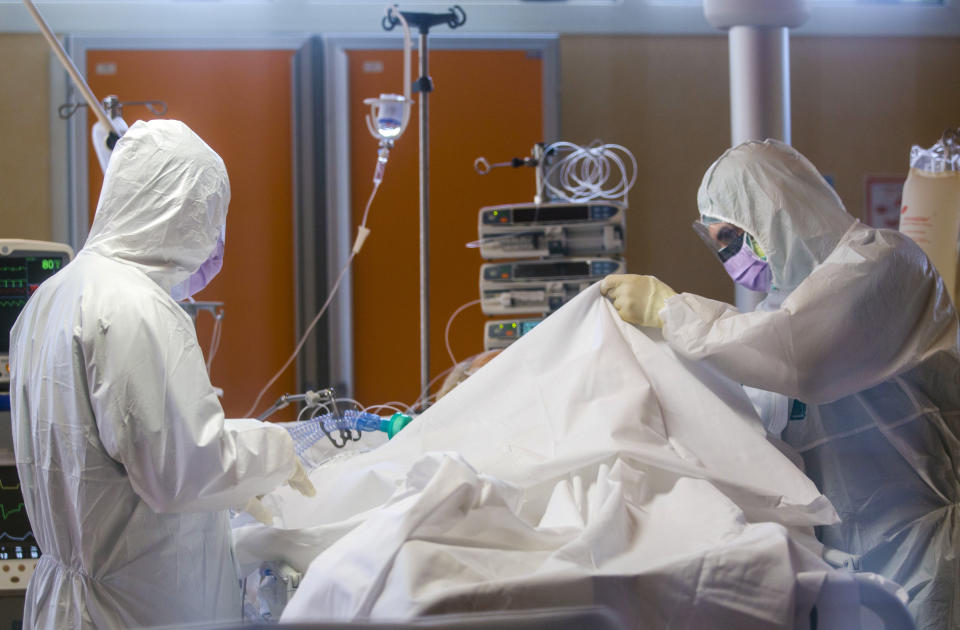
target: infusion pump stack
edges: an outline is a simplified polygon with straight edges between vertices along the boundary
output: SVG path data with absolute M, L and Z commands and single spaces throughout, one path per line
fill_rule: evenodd
M 525 203 L 485 207 L 479 210 L 478 229 L 481 256 L 488 261 L 481 265 L 479 283 L 483 314 L 494 317 L 484 323 L 484 350 L 505 348 L 583 290 L 609 273 L 625 273 L 625 261 L 621 258 L 625 245 L 626 224 L 625 220 L 626 206 L 622 203 L 604 200 L 588 202 L 555 201 L 544 203 Z
M 481 256 L 489 261 L 481 265 L 480 278 L 481 306 L 484 314 L 496 317 L 484 323 L 484 350 L 491 350 L 506 347 L 593 283 L 612 273 L 625 273 L 625 261 L 621 258 L 625 245 L 625 204 L 608 201 L 578 203 L 562 202 L 530 203 L 485 207 L 480 210 L 478 227 Z
M 27 301 L 40 284 L 69 262 L 73 256 L 72 248 L 63 244 L 39 241 L 0 239 L 0 628 L 13 628 L 22 617 L 25 590 L 40 555 L 40 550 L 31 530 L 24 505 L 14 457 L 10 411 L 10 397 L 9 332 Z

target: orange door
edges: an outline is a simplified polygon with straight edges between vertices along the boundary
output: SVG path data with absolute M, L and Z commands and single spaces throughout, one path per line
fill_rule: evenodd
M 87 52 L 87 75 L 93 92 L 101 97 L 114 93 L 123 101 L 163 99 L 170 107 L 165 117 L 184 121 L 224 158 L 232 187 L 223 272 L 195 299 L 224 301 L 226 312 L 219 349 L 211 369 L 211 382 L 224 390 L 223 407 L 230 418 L 240 416 L 248 409 L 261 388 L 286 359 L 294 346 L 294 308 L 291 105 L 290 63 L 293 50 L 91 50 Z M 257 409 L 261 410 L 282 394 L 294 391 L 294 372 L 291 368 L 266 394 Z M 91 216 L 95 208 L 103 178 L 91 148 L 88 155 Z M 212 329 L 212 317 L 202 312 L 198 322 L 198 336 L 205 351 L 208 347 Z M 153 117 L 144 107 L 128 107 L 123 114 L 128 123 Z M 286 418 L 280 413 L 271 419 Z
M 430 308 L 431 378 L 453 365 L 445 347 L 445 326 L 456 308 L 478 297 L 479 251 L 465 246 L 476 239 L 478 210 L 485 205 L 532 201 L 535 190 L 533 169 L 498 169 L 483 177 L 471 166 L 479 155 L 496 162 L 529 155 L 533 144 L 543 140 L 542 59 L 524 50 L 430 50 L 429 63 L 435 91 L 430 95 Z M 353 337 L 355 397 L 364 405 L 393 401 L 412 403 L 420 394 L 418 116 L 415 105 L 409 127 L 393 149 L 381 189 L 370 210 L 368 225 L 372 232 L 353 264 Z M 354 226 L 358 224 L 371 191 L 377 143 L 366 128 L 364 99 L 384 93 L 401 93 L 402 55 L 399 50 L 357 50 L 348 53 L 352 216 Z M 483 350 L 482 322 L 486 319 L 477 304 L 459 314 L 450 327 L 450 348 L 458 361 Z

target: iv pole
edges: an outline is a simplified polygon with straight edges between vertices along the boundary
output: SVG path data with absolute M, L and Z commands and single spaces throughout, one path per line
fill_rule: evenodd
M 428 58 L 427 37 L 431 27 L 445 24 L 453 30 L 466 22 L 466 15 L 462 8 L 456 5 L 446 13 L 400 12 L 409 25 L 419 29 L 418 46 L 418 56 L 420 75 L 413 88 L 422 94 L 419 100 L 419 182 L 420 186 L 419 205 L 420 281 L 420 359 L 421 399 L 426 401 L 430 382 L 429 297 L 429 95 L 434 87 L 428 73 Z M 396 17 L 384 16 L 382 23 L 384 30 L 391 30 L 400 23 Z
M 22 0 L 25 6 L 37 24 L 51 49 L 75 84 L 90 109 L 104 126 L 111 136 L 108 140 L 108 146 L 112 150 L 114 144 L 121 134 L 104 110 L 102 106 L 97 100 L 82 75 L 34 4 L 32 0 Z

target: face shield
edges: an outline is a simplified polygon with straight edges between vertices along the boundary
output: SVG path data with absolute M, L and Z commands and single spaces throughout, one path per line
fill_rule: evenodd
M 693 222 L 693 229 L 698 236 L 719 259 L 723 263 L 735 256 L 743 247 L 745 234 L 743 230 L 726 222 L 716 222 L 706 223 L 700 219 Z
M 758 250 L 759 246 L 754 244 L 747 234 L 741 229 L 729 223 L 717 221 L 709 222 L 698 220 L 693 223 L 694 230 L 704 243 L 717 255 L 727 272 L 736 283 L 753 291 L 768 292 L 772 285 L 772 272 L 767 261 Z

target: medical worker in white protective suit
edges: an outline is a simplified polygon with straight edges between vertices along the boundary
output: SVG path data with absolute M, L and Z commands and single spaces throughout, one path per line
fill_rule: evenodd
M 920 628 L 960 628 L 960 561 L 960 358 L 957 316 L 940 277 L 918 246 L 899 232 L 867 227 L 847 214 L 838 196 L 808 160 L 786 144 L 770 140 L 743 144 L 724 153 L 706 172 L 697 196 L 701 220 L 696 224 L 736 282 L 769 295 L 755 312 L 743 313 L 724 303 L 686 293 L 678 295 L 652 276 L 616 275 L 604 279 L 602 289 L 626 321 L 642 326 L 662 326 L 664 338 L 680 355 L 703 361 L 745 387 L 769 431 L 782 437 L 801 453 L 808 473 L 835 506 L 843 522 L 818 532 L 825 545 L 859 556 L 861 570 L 878 573 L 904 586 L 910 597 L 909 606 Z
M 239 618 L 241 603 L 226 510 L 287 482 L 308 495 L 312 492 L 286 430 L 265 424 L 237 426 L 227 420 L 208 378 L 191 319 L 175 301 L 201 289 L 219 270 L 229 193 L 227 173 L 221 158 L 181 122 L 162 120 L 134 124 L 117 144 L 106 172 L 97 212 L 86 244 L 75 259 L 35 291 L 11 332 L 11 405 L 17 464 L 29 519 L 43 554 L 26 591 L 24 628 L 122 628 Z

